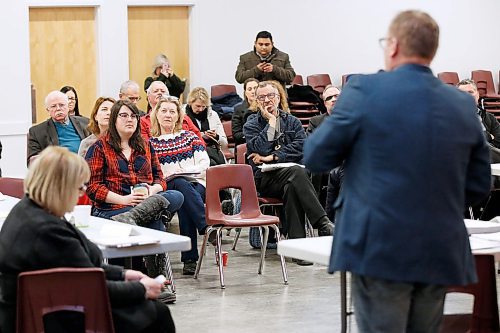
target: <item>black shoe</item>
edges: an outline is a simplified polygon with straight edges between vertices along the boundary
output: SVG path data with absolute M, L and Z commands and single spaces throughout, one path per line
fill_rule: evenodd
M 196 270 L 197 264 L 197 262 L 195 261 L 185 261 L 184 264 L 182 274 L 185 275 L 194 275 Z
M 324 224 L 319 228 L 318 229 L 318 236 L 329 236 L 333 235 L 334 227 L 333 223 L 329 222 Z
M 208 238 L 208 242 L 214 246 L 216 246 L 217 242 L 216 241 L 216 236 L 217 232 L 216 230 L 212 230 L 212 232 L 210 234 Z
M 168 290 L 168 288 L 165 288 L 160 294 L 158 297 L 158 301 L 159 301 L 165 304 L 171 304 L 175 302 L 176 300 L 176 294 L 173 293 Z
M 294 258 L 292 258 L 292 262 L 293 262 L 300 266 L 309 266 L 313 265 L 313 262 L 308 261 Z

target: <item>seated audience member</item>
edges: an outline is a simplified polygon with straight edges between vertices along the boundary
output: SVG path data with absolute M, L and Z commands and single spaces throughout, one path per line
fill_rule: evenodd
M 313 174 L 312 181 L 317 191 L 320 198 L 324 198 L 322 190 L 323 184 L 327 184 L 325 210 L 330 221 L 335 221 L 335 211 L 333 205 L 339 195 L 343 173 L 343 164 L 342 166 L 337 167 L 327 174 Z M 328 85 L 323 92 L 322 96 L 327 112 L 313 117 L 310 119 L 308 127 L 306 131 L 307 136 L 313 133 L 314 130 L 319 127 L 324 120 L 332 113 L 336 102 L 340 94 L 340 89 L 332 85 Z
M 208 92 L 203 87 L 197 87 L 190 92 L 187 99 L 187 104 L 185 107 L 186 118 L 190 118 L 194 124 L 199 130 L 206 145 L 207 152 L 210 158 L 210 165 L 226 164 L 225 158 L 221 150 L 222 149 L 227 148 L 228 142 L 223 126 L 218 115 L 210 107 L 210 100 Z
M 313 117 L 309 120 L 309 124 L 305 134 L 310 135 L 332 112 L 336 102 L 340 94 L 340 89 L 332 85 L 327 85 L 324 90 L 322 96 L 327 112 Z
M 211 163 L 202 141 L 194 133 L 182 129 L 182 120 L 184 116 L 178 98 L 166 97 L 161 99 L 151 113 L 152 131 L 152 137 L 150 141 L 157 154 L 164 175 L 167 179 L 167 187 L 182 193 L 184 197 L 184 203 L 178 212 L 180 234 L 191 238 L 191 250 L 181 252 L 181 260 L 184 264 L 183 275 L 194 275 L 199 254 L 197 248 L 197 234 L 204 235 L 207 226 L 205 218 L 205 211 L 204 204 L 205 198 L 206 170 Z M 194 173 L 185 177 L 175 175 L 181 173 Z M 210 235 L 215 237 L 215 232 Z
M 292 66 L 291 66 L 288 54 L 281 51 L 274 47 L 272 36 L 268 31 L 262 31 L 257 34 L 253 51 L 248 52 L 240 56 L 239 63 L 235 74 L 235 78 L 238 83 L 242 83 L 249 78 L 255 78 L 260 81 L 271 80 L 276 80 L 282 85 L 290 84 L 296 75 Z
M 38 154 L 49 145 L 56 145 L 68 148 L 72 152 L 77 153 L 82 139 L 86 138 L 90 133 L 87 131 L 88 119 L 81 117 L 68 115 L 68 96 L 59 91 L 51 91 L 45 99 L 45 106 L 50 116 L 48 120 L 37 125 L 30 127 L 28 135 L 28 142 L 27 163 L 29 164 L 31 158 Z
M 91 113 L 89 122 L 88 129 L 92 134 L 86 138 L 81 141 L 80 146 L 78 152 L 79 155 L 85 158 L 88 148 L 96 142 L 98 138 L 106 134 L 109 124 L 110 111 L 113 105 L 116 101 L 112 98 L 106 97 L 99 97 L 96 101 Z
M 152 82 L 147 91 L 148 104 L 151 108 L 155 107 L 161 97 L 170 95 L 168 89 L 163 82 L 159 81 Z M 146 141 L 150 139 L 151 133 L 151 122 L 150 115 L 151 109 L 148 109 L 148 114 L 142 116 L 140 120 L 141 134 Z M 193 123 L 190 118 L 184 117 L 182 126 L 185 130 L 194 132 L 202 140 L 202 136 L 199 130 Z
M 91 175 L 87 190 L 88 197 L 93 201 L 92 215 L 138 225 L 158 230 L 165 230 L 160 216 L 166 212 L 173 215 L 183 204 L 183 197 L 180 192 L 171 190 L 166 191 L 166 184 L 156 153 L 149 142 L 145 143 L 140 134 L 140 130 L 138 125 L 139 111 L 132 102 L 120 100 L 113 105 L 110 116 L 108 132 L 90 147 L 86 155 L 86 159 L 90 167 Z M 165 256 L 146 256 L 146 266 L 149 276 L 153 277 L 164 273 L 164 264 Z M 142 188 L 133 189 L 138 186 Z
M 137 82 L 131 80 L 127 80 L 120 86 L 119 97 L 119 99 L 123 100 L 128 99 L 138 107 L 138 103 L 141 99 L 140 92 L 140 88 Z M 146 115 L 146 112 L 139 110 L 140 111 L 140 115 L 142 116 Z
M 80 116 L 84 117 L 80 113 L 79 109 L 78 96 L 76 91 L 74 87 L 70 86 L 65 86 L 60 89 L 60 91 L 68 96 L 68 115 L 73 116 Z
M 164 83 L 168 89 L 171 95 L 179 98 L 183 92 L 185 88 L 186 82 L 175 75 L 172 67 L 168 58 L 164 54 L 159 54 L 154 59 L 152 76 L 145 79 L 144 90 L 147 91 L 152 82 L 156 81 L 160 81 Z
M 500 125 L 498 121 L 493 114 L 486 111 L 479 103 L 479 94 L 476 83 L 472 80 L 468 79 L 464 79 L 457 84 L 458 89 L 465 92 L 469 93 L 474 99 L 476 103 L 477 107 L 477 112 L 482 124 L 485 136 L 486 139 L 490 146 L 492 146 L 496 148 L 500 148 Z M 498 161 L 494 163 L 500 162 Z
M 255 92 L 259 82 L 256 78 L 250 78 L 245 81 L 243 86 L 244 90 L 244 101 L 239 105 L 234 108 L 234 112 L 231 120 L 232 124 L 232 131 L 233 137 L 235 141 L 235 145 L 237 145 L 245 143 L 245 138 L 243 134 L 243 126 L 247 119 L 249 115 L 253 113 L 253 112 L 250 108 L 255 101 Z
M 248 160 L 253 168 L 257 190 L 262 196 L 279 198 L 283 200 L 286 219 L 286 224 L 283 228 L 285 233 L 291 238 L 300 238 L 305 237 L 305 214 L 313 227 L 317 228 L 320 236 L 331 235 L 333 231 L 333 226 L 319 202 L 306 170 L 300 166 L 286 167 L 263 173 L 257 166 L 264 163 L 269 164 L 287 162 L 301 163 L 305 136 L 300 120 L 279 108 L 280 96 L 277 84 L 270 82 L 260 82 L 256 93 L 259 110 L 256 114 L 251 115 L 244 126 L 244 134 L 247 142 Z M 293 260 L 300 265 L 309 265 L 313 263 L 300 260 Z
M 65 213 L 72 211 L 79 197 L 85 189 L 85 184 L 89 179 L 90 174 L 88 166 L 83 158 L 60 147 L 49 147 L 31 164 L 24 185 L 26 195 L 13 208 L 6 219 L 0 232 L 0 329 L 4 333 L 15 333 L 17 280 L 18 276 L 22 272 L 61 267 L 79 267 L 83 268 L 98 267 L 104 270 L 107 282 L 107 287 L 111 303 L 115 332 L 175 332 L 175 327 L 168 307 L 157 300 L 162 288 L 160 283 L 137 271 L 125 270 L 121 267 L 104 264 L 102 254 L 98 247 L 87 239 L 83 233 L 68 222 L 64 217 Z

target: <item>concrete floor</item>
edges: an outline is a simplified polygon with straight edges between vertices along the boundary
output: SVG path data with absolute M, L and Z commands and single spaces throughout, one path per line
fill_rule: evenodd
M 328 332 L 340 332 L 340 281 L 339 274 L 327 274 L 326 267 L 318 265 L 300 267 L 287 258 L 289 285 L 283 284 L 279 258 L 274 250 L 268 250 L 265 269 L 263 275 L 257 275 L 260 251 L 250 247 L 248 240 L 248 232 L 243 230 L 236 251 L 230 250 L 234 232 L 228 237 L 224 236 L 223 249 L 229 253 L 225 276 L 226 289 L 221 291 L 213 247 L 210 246 L 204 259 L 199 278 L 195 280 L 190 276 L 183 276 L 179 253 L 170 253 L 177 289 L 177 302 L 170 306 L 178 333 L 199 332 L 220 333 L 224 332 L 241 333 L 272 332 L 313 332 L 317 333 Z M 459 294 L 448 294 L 444 313 L 465 313 L 472 311 L 472 296 Z M 348 332 L 357 332 L 354 316 L 350 316 Z M 171 231 L 178 233 L 178 227 L 175 219 Z

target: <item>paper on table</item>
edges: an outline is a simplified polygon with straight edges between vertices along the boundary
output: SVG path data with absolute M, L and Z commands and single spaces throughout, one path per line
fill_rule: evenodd
M 477 250 L 485 249 L 494 248 L 500 247 L 500 242 L 492 240 L 484 239 L 478 235 L 469 238 L 472 251 Z M 485 236 L 483 235 L 482 235 L 480 236 Z
M 103 224 L 99 236 L 91 239 L 91 241 L 97 244 L 109 247 L 118 247 L 116 248 L 135 246 L 149 244 L 154 244 L 159 242 L 159 239 L 144 235 L 140 235 L 133 227 L 132 225 L 122 224 L 124 225 L 112 224 Z
M 300 164 L 290 162 L 288 163 L 283 163 L 267 164 L 263 164 L 257 167 L 260 168 L 262 172 L 266 172 L 275 170 L 283 168 L 286 168 L 294 166 L 299 166 L 303 168 L 305 168 L 305 166 Z
M 496 222 L 492 221 L 494 220 L 489 221 L 473 220 L 467 219 L 463 219 L 469 234 L 493 233 L 500 232 L 500 223 Z

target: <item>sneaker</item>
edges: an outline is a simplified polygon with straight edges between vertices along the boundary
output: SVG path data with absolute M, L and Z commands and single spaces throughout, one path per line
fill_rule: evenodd
M 318 229 L 318 236 L 329 236 L 333 235 L 334 227 L 333 223 L 329 222 L 324 224 Z
M 313 265 L 313 262 L 308 261 L 294 258 L 292 258 L 292 262 L 293 262 L 300 266 L 309 266 Z
M 184 264 L 182 274 L 185 275 L 194 275 L 196 270 L 197 264 L 197 262 L 195 261 L 185 261 Z
M 171 304 L 175 302 L 176 300 L 176 294 L 169 291 L 168 288 L 165 288 L 160 294 L 158 297 L 158 301 L 159 301 L 165 304 Z

